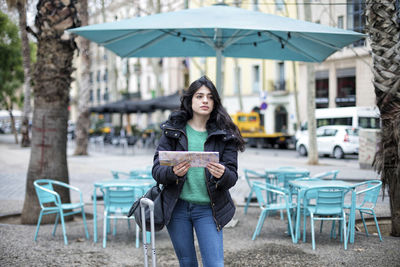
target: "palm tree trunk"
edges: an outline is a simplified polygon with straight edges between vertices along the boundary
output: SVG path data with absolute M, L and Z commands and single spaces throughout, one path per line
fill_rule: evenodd
M 385 1 L 367 0 L 366 12 L 367 24 L 367 29 L 371 42 L 373 62 L 374 84 L 377 101 L 377 105 L 380 111 L 382 124 L 381 135 L 381 140 L 379 144 L 379 149 L 375 157 L 374 166 L 380 174 L 384 187 L 388 186 L 390 201 L 391 220 L 392 224 L 391 235 L 400 237 L 400 163 L 399 159 L 400 153 L 400 38 L 399 1 Z
M 64 30 L 80 26 L 75 5 L 77 0 L 65 1 L 39 0 L 37 6 L 37 13 L 35 21 L 38 42 L 37 61 L 33 75 L 35 81 L 34 88 L 34 103 L 32 138 L 32 145 L 27 177 L 25 199 L 22 212 L 21 221 L 25 224 L 36 224 L 40 208 L 33 185 L 34 180 L 45 178 L 69 182 L 66 150 L 69 95 L 69 90 L 72 79 L 71 74 L 73 70 L 72 63 L 74 51 L 76 47 L 73 37 L 64 36 Z M 69 190 L 60 190 L 59 194 L 63 202 L 70 200 Z
M 31 81 L 31 68 L 30 51 L 29 42 L 26 29 L 27 25 L 26 18 L 26 3 L 18 2 L 16 6 L 19 14 L 19 26 L 21 34 L 22 48 L 23 63 L 24 71 L 24 86 L 23 84 L 24 92 L 24 102 L 23 117 L 21 131 L 22 138 L 21 139 L 21 147 L 30 147 L 29 128 L 29 115 L 31 111 L 31 107 L 30 103 L 31 97 L 30 98 L 31 93 L 31 89 L 30 85 Z
M 79 40 L 81 57 L 80 57 L 82 68 L 81 82 L 80 84 L 78 98 L 78 111 L 79 113 L 75 131 L 76 137 L 76 145 L 74 155 L 88 155 L 88 139 L 90 123 L 90 113 L 88 109 L 89 97 L 89 91 L 91 86 L 90 81 L 91 58 L 90 57 L 90 42 L 87 38 L 80 37 Z M 80 3 L 79 15 L 83 26 L 88 25 L 88 0 L 81 0 Z

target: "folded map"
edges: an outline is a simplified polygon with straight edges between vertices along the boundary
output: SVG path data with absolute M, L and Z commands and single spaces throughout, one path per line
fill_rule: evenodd
M 205 167 L 210 162 L 219 162 L 219 152 L 205 152 L 185 151 L 159 151 L 159 157 L 160 165 L 174 166 L 184 161 L 190 162 L 191 167 Z

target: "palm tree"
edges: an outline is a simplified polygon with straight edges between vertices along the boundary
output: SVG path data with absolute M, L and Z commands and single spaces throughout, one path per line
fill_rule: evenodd
M 374 166 L 380 174 L 384 187 L 388 187 L 390 202 L 391 218 L 392 224 L 391 235 L 400 237 L 400 163 L 399 159 L 400 153 L 400 33 L 399 2 L 394 0 L 390 1 L 385 1 L 367 0 L 366 5 L 367 30 L 371 43 L 373 62 L 374 83 L 377 105 L 380 111 L 381 117 L 381 140 L 379 144 L 379 149 L 375 157 Z
M 30 49 L 29 42 L 27 34 L 27 30 L 26 11 L 27 0 L 7 0 L 7 5 L 9 9 L 17 9 L 19 17 L 19 25 L 21 37 L 22 45 L 22 51 L 24 71 L 24 86 L 23 84 L 24 92 L 24 101 L 23 118 L 21 130 L 22 137 L 21 144 L 22 147 L 30 147 L 29 128 L 29 114 L 31 111 L 31 107 L 30 103 L 31 97 L 31 89 L 30 85 L 31 81 L 31 70 Z
M 73 155 L 88 155 L 88 138 L 90 123 L 90 113 L 88 109 L 90 85 L 90 71 L 91 67 L 90 48 L 90 42 L 88 39 L 80 37 L 79 40 L 80 54 L 81 66 L 82 64 L 81 82 L 79 83 L 78 104 L 78 110 L 79 114 L 76 126 L 75 135 L 76 133 L 76 147 Z M 82 26 L 88 25 L 88 0 L 80 0 L 79 16 L 81 21 Z
M 33 185 L 34 180 L 48 178 L 69 183 L 66 152 L 69 93 L 71 81 L 73 55 L 76 48 L 74 37 L 66 33 L 65 29 L 74 28 L 80 26 L 76 6 L 77 0 L 66 0 L 62 1 L 50 0 L 39 0 L 37 6 L 37 12 L 35 20 L 36 33 L 33 33 L 38 41 L 37 58 L 33 74 L 34 84 L 34 103 L 32 135 L 32 145 L 26 185 L 26 191 L 21 220 L 25 224 L 32 224 L 36 223 L 40 209 Z M 69 191 L 59 191 L 63 203 L 70 200 Z

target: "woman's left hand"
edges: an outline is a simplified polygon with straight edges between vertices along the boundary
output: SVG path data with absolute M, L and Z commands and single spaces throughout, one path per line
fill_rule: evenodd
M 210 161 L 207 165 L 207 168 L 209 171 L 214 177 L 218 179 L 221 178 L 225 171 L 225 166 L 219 163 L 211 162 Z

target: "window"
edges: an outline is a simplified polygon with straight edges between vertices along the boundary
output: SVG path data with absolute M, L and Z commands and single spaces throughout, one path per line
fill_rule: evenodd
M 108 87 L 106 87 L 105 90 L 103 97 L 103 100 L 107 102 L 109 100 L 109 96 Z
M 90 72 L 89 77 L 89 81 L 91 85 L 93 82 L 93 72 Z
M 249 116 L 248 121 L 251 122 L 256 122 L 257 121 L 257 117 L 255 116 Z
M 355 129 L 347 129 L 345 130 L 348 135 L 353 136 L 358 136 L 359 134 L 359 130 L 354 128 Z
M 342 16 L 338 16 L 337 27 L 338 28 L 344 29 L 344 17 Z
M 337 92 L 336 103 L 337 107 L 355 106 L 356 102 L 356 90 L 355 69 L 353 68 L 349 68 L 347 69 L 341 69 L 337 70 Z
M 329 104 L 329 71 L 317 71 L 315 74 L 316 82 L 315 80 L 316 90 L 316 98 L 315 100 L 316 104 L 316 108 L 328 108 Z
M 285 69 L 284 62 L 278 62 L 277 65 L 277 74 L 275 86 L 275 90 L 279 91 L 283 91 L 286 90 L 285 77 Z
M 90 89 L 89 92 L 89 101 L 92 102 L 94 101 L 93 90 L 94 89 Z
M 358 124 L 360 128 L 366 128 L 375 129 L 379 129 L 380 127 L 380 125 L 379 118 L 369 117 L 359 117 L 359 119 Z
M 255 65 L 252 67 L 253 77 L 253 91 L 254 93 L 258 93 L 260 90 L 260 69 L 259 65 Z
M 97 102 L 100 102 L 101 98 L 101 90 L 99 89 L 97 89 L 96 96 Z
M 351 126 L 352 124 L 352 117 L 344 117 L 340 118 L 331 118 L 317 119 L 317 128 L 322 126 L 331 125 L 347 125 Z
M 238 121 L 241 122 L 246 122 L 247 120 L 246 116 L 238 116 Z
M 105 69 L 104 76 L 103 74 L 103 79 L 106 83 L 108 79 L 108 69 Z
M 97 82 L 100 82 L 100 79 L 101 73 L 99 69 L 97 72 L 97 79 L 96 77 Z
M 276 0 L 275 3 L 276 11 L 283 11 L 285 7 L 285 5 L 284 0 Z
M 253 3 L 253 11 L 258 11 L 259 10 L 258 5 L 258 0 L 254 0 L 252 1 Z
M 337 132 L 337 130 L 333 129 L 325 129 L 324 134 L 324 136 L 335 136 Z
M 238 65 L 237 67 L 234 67 L 234 94 L 238 94 L 239 92 L 241 81 L 241 69 Z
M 365 23 L 365 1 L 363 0 L 347 0 L 347 29 L 352 30 L 358 32 L 364 33 Z M 363 46 L 365 42 L 364 38 L 360 40 L 353 43 L 354 47 Z

